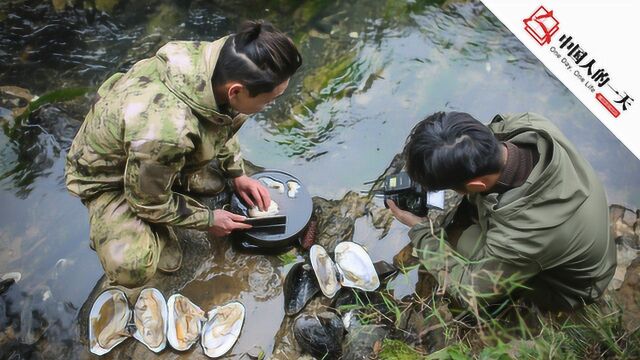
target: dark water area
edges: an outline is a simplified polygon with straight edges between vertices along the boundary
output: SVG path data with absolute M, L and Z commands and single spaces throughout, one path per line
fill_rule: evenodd
M 553 121 L 587 158 L 604 182 L 610 202 L 636 207 L 640 202 L 640 162 L 479 2 L 400 1 L 396 0 L 309 1 L 267 0 L 244 1 L 164 0 L 151 1 L 97 0 L 55 11 L 55 1 L 13 0 L 0 2 L 0 86 L 18 86 L 38 95 L 65 87 L 96 87 L 114 72 L 127 70 L 135 61 L 152 56 L 159 47 L 169 40 L 213 40 L 234 31 L 242 19 L 266 18 L 291 35 L 301 49 L 305 65 L 293 79 L 285 95 L 263 113 L 252 116 L 239 133 L 245 159 L 264 167 L 281 169 L 298 176 L 313 196 L 339 200 L 348 192 L 366 189 L 363 183 L 380 175 L 400 150 L 413 124 L 436 111 L 465 111 L 486 122 L 498 113 L 533 111 L 544 115 Z M 2 99 L 0 127 L 0 274 L 19 271 L 23 278 L 2 295 L 0 306 L 0 358 L 90 358 L 85 340 L 81 337 L 79 311 L 102 276 L 100 264 L 88 241 L 89 228 L 86 208 L 64 188 L 64 156 L 90 104 L 93 93 L 69 102 L 45 106 L 25 121 L 15 121 L 8 113 L 19 102 Z M 239 359 L 262 351 L 268 359 L 273 354 L 284 317 L 282 286 L 287 269 L 277 257 L 238 254 L 223 240 L 206 247 L 210 252 L 179 290 L 205 309 L 229 300 L 240 300 L 249 308 L 242 336 L 227 357 Z M 366 245 L 374 261 L 388 260 L 408 242 L 405 228 L 395 222 L 383 238 L 367 216 L 356 220 L 353 240 Z M 394 282 L 400 296 L 411 292 L 418 275 L 412 273 Z M 109 356 L 120 358 L 156 357 L 138 345 L 135 349 Z M 199 348 L 186 353 L 184 357 L 205 358 Z M 166 350 L 161 357 L 178 359 L 179 353 Z

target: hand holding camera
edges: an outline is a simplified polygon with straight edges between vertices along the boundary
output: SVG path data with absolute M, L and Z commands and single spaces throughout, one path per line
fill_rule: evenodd
M 412 227 L 422 222 L 426 221 L 426 217 L 420 217 L 408 211 L 403 210 L 399 208 L 393 200 L 387 199 L 385 203 L 391 211 L 398 221 L 410 227 Z

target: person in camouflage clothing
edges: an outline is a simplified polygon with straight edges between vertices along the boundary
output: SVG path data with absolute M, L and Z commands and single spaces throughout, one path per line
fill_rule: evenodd
M 178 227 L 210 231 L 214 236 L 224 236 L 237 229 L 249 228 L 243 217 L 223 210 L 211 210 L 187 194 L 194 193 L 212 194 L 224 189 L 224 177 L 231 178 L 236 191 L 248 205 L 266 209 L 270 202 L 268 191 L 258 182 L 245 175 L 243 164 L 235 134 L 249 114 L 257 112 L 284 92 L 290 78 L 301 65 L 301 57 L 292 41 L 270 24 L 260 21 L 245 23 L 239 32 L 212 42 L 196 42 L 178 41 L 166 43 L 153 57 L 138 62 L 126 73 L 114 74 L 99 87 L 96 100 L 74 140 L 66 159 L 66 184 L 69 191 L 80 198 L 89 210 L 91 247 L 95 250 L 111 283 L 131 287 L 142 286 L 158 270 L 173 272 L 181 265 L 182 253 L 173 228 Z M 209 165 L 213 161 L 218 163 L 221 174 L 216 174 Z

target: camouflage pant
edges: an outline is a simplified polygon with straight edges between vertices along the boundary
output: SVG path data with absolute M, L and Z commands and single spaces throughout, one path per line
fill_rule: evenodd
M 159 257 L 167 241 L 177 241 L 171 228 L 155 224 L 150 224 L 137 217 L 130 208 L 122 192 L 107 192 L 98 196 L 87 204 L 90 220 L 90 234 L 91 246 L 97 253 L 106 274 L 111 283 L 129 287 L 135 287 L 143 285 L 156 273 Z
M 106 192 L 93 199 L 87 204 L 90 220 L 90 234 L 91 246 L 97 253 L 106 274 L 111 283 L 128 287 L 136 287 L 145 284 L 156 272 L 160 255 L 168 241 L 179 241 L 171 227 L 146 222 L 138 217 L 130 208 L 122 192 Z M 174 185 L 174 190 L 193 195 L 217 196 L 211 200 L 213 207 L 217 207 L 216 202 L 228 202 L 228 193 L 222 192 L 225 188 L 226 183 L 218 164 L 215 160 L 206 167 L 198 171 L 180 177 Z

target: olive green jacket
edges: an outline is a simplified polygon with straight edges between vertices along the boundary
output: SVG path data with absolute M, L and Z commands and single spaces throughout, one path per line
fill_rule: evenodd
M 176 178 L 188 176 L 205 167 L 212 159 L 218 159 L 227 177 L 236 177 L 245 173 L 239 153 L 239 147 L 234 135 L 247 117 L 237 114 L 232 116 L 218 112 L 212 88 L 212 75 L 220 51 L 227 37 L 213 42 L 169 42 L 160 49 L 155 56 L 138 62 L 126 73 L 117 73 L 103 83 L 97 93 L 97 98 L 75 138 L 67 156 L 65 173 L 67 189 L 86 202 L 106 191 L 123 191 L 132 210 L 141 218 L 149 222 L 181 227 L 204 229 L 211 225 L 213 217 L 209 209 L 192 198 L 173 189 Z
M 536 114 L 496 115 L 489 127 L 499 140 L 508 140 L 516 144 L 533 144 L 541 156 L 525 183 L 502 194 L 474 194 L 467 197 L 478 209 L 479 236 L 474 249 L 466 252 L 473 254 L 472 258 L 463 258 L 438 236 L 434 236 L 425 222 L 410 229 L 410 237 L 418 252 L 422 252 L 423 261 L 445 290 L 467 302 L 478 303 L 482 300 L 491 301 L 507 294 L 519 283 L 540 285 L 540 290 L 564 301 L 572 308 L 595 299 L 601 295 L 613 275 L 616 265 L 615 246 L 609 235 L 608 207 L 603 186 L 590 165 L 578 153 L 574 147 L 551 122 Z

